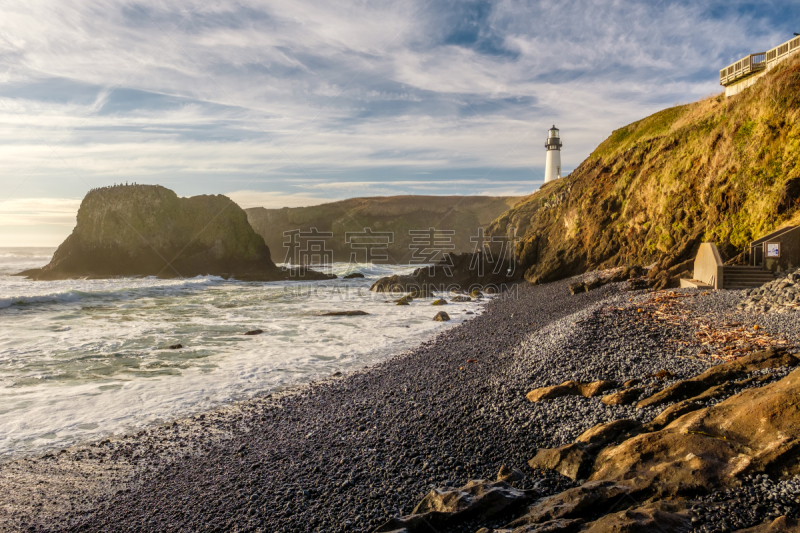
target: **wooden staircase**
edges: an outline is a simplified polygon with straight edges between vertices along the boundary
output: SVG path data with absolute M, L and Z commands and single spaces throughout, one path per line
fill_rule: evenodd
M 723 270 L 723 289 L 741 289 L 759 287 L 769 282 L 774 280 L 774 274 L 770 271 L 757 266 L 737 266 L 726 265 Z

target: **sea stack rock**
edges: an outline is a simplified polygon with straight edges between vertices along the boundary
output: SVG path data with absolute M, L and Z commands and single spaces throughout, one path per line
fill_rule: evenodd
M 245 211 L 224 195 L 208 195 L 180 198 L 171 190 L 157 185 L 126 185 L 95 189 L 88 193 L 82 202 L 77 215 L 77 224 L 72 233 L 57 249 L 50 263 L 43 268 L 26 271 L 19 274 L 37 280 L 53 280 L 83 277 L 104 278 L 125 276 L 190 277 L 201 275 L 216 275 L 248 281 L 275 281 L 289 278 L 291 273 L 276 266 L 264 241 L 249 225 Z M 327 279 L 326 275 L 306 270 L 302 280 Z

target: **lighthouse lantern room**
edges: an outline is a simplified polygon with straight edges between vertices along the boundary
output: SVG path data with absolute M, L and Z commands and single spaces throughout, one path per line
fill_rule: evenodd
M 561 157 L 560 152 L 562 145 L 560 138 L 559 130 L 554 124 L 549 133 L 545 146 L 547 151 L 545 173 L 545 183 L 556 180 L 561 177 Z

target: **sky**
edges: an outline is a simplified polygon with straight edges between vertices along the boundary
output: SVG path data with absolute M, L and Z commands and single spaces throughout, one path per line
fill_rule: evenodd
M 243 207 L 289 207 L 318 204 L 351 197 L 405 194 L 522 195 L 538 190 L 543 180 L 546 132 L 553 123 L 561 129 L 563 172 L 570 172 L 615 129 L 668 107 L 720 93 L 718 70 L 749 53 L 764 51 L 800 33 L 800 8 L 795 2 L 726 0 L 462 0 L 122 1 L 32 0 L 0 4 L 0 246 L 57 246 L 72 230 L 81 199 L 92 188 L 126 182 L 162 184 L 181 195 L 226 194 Z

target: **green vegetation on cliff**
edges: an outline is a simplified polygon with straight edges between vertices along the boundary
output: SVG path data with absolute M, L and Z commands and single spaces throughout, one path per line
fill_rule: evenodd
M 36 279 L 59 279 L 77 277 L 139 276 L 190 277 L 201 275 L 235 276 L 239 279 L 267 280 L 281 279 L 287 276 L 270 260 L 270 253 L 262 238 L 253 231 L 243 210 L 226 196 L 218 195 L 180 198 L 171 190 L 155 185 L 111 186 L 93 190 L 83 199 L 77 215 L 77 224 L 71 235 L 59 246 L 51 262 L 43 268 L 22 273 Z
M 496 234 L 508 234 L 514 227 L 523 240 L 517 251 L 528 280 L 537 284 L 593 269 L 628 264 L 648 265 L 658 261 L 663 279 L 687 274 L 700 241 L 715 241 L 726 260 L 742 252 L 751 240 L 799 219 L 800 192 L 800 56 L 777 67 L 751 88 L 730 99 L 721 95 L 663 111 L 615 131 L 569 177 L 547 184 L 494 221 L 489 230 Z
M 282 262 L 285 257 L 285 231 L 316 229 L 321 232 L 333 232 L 333 237 L 326 242 L 326 247 L 333 252 L 334 261 L 348 262 L 355 251 L 357 261 L 364 262 L 366 255 L 364 249 L 354 249 L 345 241 L 346 232 L 363 232 L 367 227 L 374 232 L 392 232 L 393 241 L 387 250 L 375 252 L 388 255 L 389 263 L 408 263 L 413 255 L 409 247 L 411 240 L 410 230 L 426 230 L 432 227 L 438 230 L 455 230 L 452 242 L 455 246 L 454 253 L 473 251 L 475 244 L 469 239 L 476 235 L 479 228 L 485 226 L 519 200 L 515 197 L 453 196 L 394 196 L 386 197 L 356 198 L 309 207 L 276 209 L 254 208 L 245 210 L 251 225 L 273 251 L 275 261 Z

